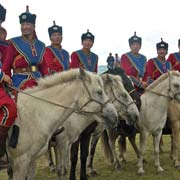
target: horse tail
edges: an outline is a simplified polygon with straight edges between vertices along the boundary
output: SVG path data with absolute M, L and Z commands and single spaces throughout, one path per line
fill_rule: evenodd
M 105 158 L 107 162 L 112 164 L 113 162 L 113 156 L 108 140 L 108 135 L 106 130 L 104 130 L 101 136 L 101 146 L 103 150 Z

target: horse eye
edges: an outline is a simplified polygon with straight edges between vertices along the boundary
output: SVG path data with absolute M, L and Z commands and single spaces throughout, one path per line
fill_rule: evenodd
M 122 93 L 122 95 L 120 95 L 124 98 L 127 98 L 127 94 L 126 93 Z
M 178 84 L 174 84 L 174 86 L 177 90 L 178 89 L 180 88 L 180 85 Z
M 97 93 L 100 95 L 102 95 L 102 90 L 98 90 Z

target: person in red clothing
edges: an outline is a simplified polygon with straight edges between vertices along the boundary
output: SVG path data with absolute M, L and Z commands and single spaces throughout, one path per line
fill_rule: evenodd
M 147 82 L 148 85 L 158 78 L 163 74 L 167 72 L 167 71 L 172 69 L 170 62 L 166 60 L 166 56 L 168 52 L 168 44 L 166 42 L 165 43 L 161 37 L 161 42 L 160 42 L 156 44 L 157 52 L 157 56 L 156 58 L 152 58 L 148 60 L 143 78 L 143 81 Z
M 37 81 L 36 80 L 41 77 L 42 77 L 42 75 L 39 69 L 42 63 L 42 59 L 44 54 L 45 46 L 45 44 L 39 40 L 38 40 L 36 35 L 35 28 L 36 15 L 29 12 L 29 9 L 27 5 L 26 10 L 26 12 L 22 13 L 19 17 L 21 28 L 22 36 L 16 37 L 9 40 L 9 44 L 4 62 L 2 68 L 3 71 L 12 78 L 13 86 L 17 88 L 24 89 L 37 85 Z
M 148 85 L 152 83 L 153 81 L 157 79 L 163 74 L 167 72 L 167 71 L 172 69 L 171 63 L 170 62 L 166 60 L 166 56 L 168 52 L 168 43 L 164 42 L 162 37 L 160 42 L 156 44 L 157 53 L 157 57 L 149 59 L 146 65 L 145 73 L 144 74 L 143 81 L 147 82 Z M 162 132 L 169 131 L 169 124 L 168 119 L 165 126 L 165 127 Z M 162 151 L 163 142 L 163 138 L 161 136 L 160 145 L 160 150 Z
M 134 84 L 134 87 L 136 88 L 137 92 L 138 90 L 141 94 L 146 86 L 146 84 L 143 80 L 142 82 L 142 78 L 144 74 L 146 61 L 146 57 L 143 55 L 139 53 L 139 52 L 141 48 L 142 41 L 141 37 L 138 37 L 135 31 L 134 36 L 130 37 L 129 40 L 130 52 L 126 53 L 121 56 L 121 60 L 120 64 L 121 68 L 125 71 L 126 75 L 128 75 L 131 79 Z
M 43 58 L 43 67 L 44 67 L 41 71 L 43 75 L 48 75 L 52 74 L 56 72 L 59 72 L 70 69 L 69 54 L 66 50 L 63 49 L 61 45 L 62 39 L 62 27 L 55 24 L 55 20 L 53 23 L 54 23 L 53 26 L 49 27 L 48 30 L 49 36 L 51 41 L 51 45 L 46 47 L 45 52 Z
M 81 50 L 78 50 L 72 53 L 71 56 L 71 60 L 70 67 L 73 68 L 77 68 L 82 67 L 87 70 L 92 72 L 96 72 L 97 74 L 98 62 L 98 57 L 95 53 L 91 52 L 91 48 L 93 47 L 94 42 L 94 38 L 95 38 L 93 34 L 87 30 L 87 32 L 81 35 L 83 36 L 81 36 L 82 46 L 83 46 Z
M 6 41 L 5 40 L 6 36 L 6 32 L 4 36 L 3 33 L 7 31 L 5 29 L 1 27 L 1 23 L 5 20 L 6 11 L 2 5 L 0 4 L 0 48 L 0 158 L 3 157 L 6 151 L 6 140 L 8 135 L 8 131 L 14 122 L 17 116 L 17 111 L 16 106 L 14 102 L 11 98 L 6 92 L 5 90 L 4 83 L 6 83 L 10 85 L 12 84 L 12 81 L 10 77 L 4 73 L 1 69 L 2 63 L 4 62 L 4 58 L 7 46 L 8 45 Z M 4 161 L 5 160 L 0 159 L 0 169 L 6 168 L 9 166 L 8 162 Z
M 178 45 L 179 51 L 174 53 L 171 53 L 168 58 L 167 61 L 169 61 L 171 63 L 173 71 L 174 70 L 176 70 L 180 72 L 180 38 L 178 41 Z

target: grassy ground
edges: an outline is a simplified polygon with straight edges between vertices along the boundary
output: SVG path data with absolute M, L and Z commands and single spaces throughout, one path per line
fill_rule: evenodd
M 91 178 L 89 179 L 98 180 L 180 180 L 180 170 L 174 168 L 172 162 L 169 157 L 170 141 L 170 140 L 169 136 L 164 136 L 164 152 L 160 154 L 161 165 L 165 170 L 166 171 L 162 174 L 157 174 L 154 165 L 153 155 L 152 138 L 150 137 L 148 142 L 148 146 L 146 152 L 145 158 L 148 162 L 145 166 L 145 175 L 141 176 L 137 176 L 137 160 L 134 152 L 129 144 L 128 145 L 127 162 L 122 164 L 122 169 L 121 171 L 117 171 L 113 169 L 111 165 L 107 164 L 104 159 L 102 151 L 99 142 L 95 158 L 95 167 L 99 174 L 99 176 Z M 38 166 L 37 171 L 36 180 L 57 180 L 56 176 L 57 175 L 50 172 L 47 166 L 47 161 L 43 155 L 38 161 Z M 0 180 L 8 180 L 7 176 L 5 171 L 1 171 L 0 174 Z M 77 169 L 77 179 L 79 179 L 79 174 Z

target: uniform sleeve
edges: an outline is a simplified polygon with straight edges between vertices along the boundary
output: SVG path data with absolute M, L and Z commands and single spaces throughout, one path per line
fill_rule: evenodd
M 126 75 L 131 76 L 131 66 L 132 66 L 128 59 L 128 58 L 124 53 L 121 57 L 121 60 L 120 65 L 124 71 Z
M 4 74 L 7 74 L 10 78 L 11 76 L 11 69 L 13 68 L 13 64 L 14 58 L 15 57 L 17 52 L 16 51 L 16 50 L 12 44 L 11 42 L 9 46 L 8 46 L 6 55 L 4 61 L 2 68 L 2 71 L 6 73 Z
M 170 54 L 167 60 L 167 61 L 171 63 L 172 67 L 173 69 L 176 63 L 176 60 L 173 54 Z
M 141 79 L 149 84 L 152 83 L 153 79 L 154 81 L 153 72 L 154 68 L 154 64 L 152 59 L 148 60 L 147 64 L 146 62 L 145 72 L 143 78 Z
M 45 50 L 45 53 L 44 53 L 42 62 L 39 67 L 40 71 L 41 72 L 43 76 L 50 75 L 49 69 L 50 67 L 49 66 L 51 65 L 49 65 L 53 60 L 54 56 L 53 55 L 47 47 Z
M 4 73 L 3 73 L 1 69 L 0 70 L 0 82 L 4 81 L 3 80 Z
M 95 69 L 95 72 L 98 73 L 98 55 L 97 57 L 97 61 Z
M 79 68 L 80 64 L 80 61 L 78 56 L 76 52 L 73 52 L 71 55 L 70 69 L 71 68 Z

